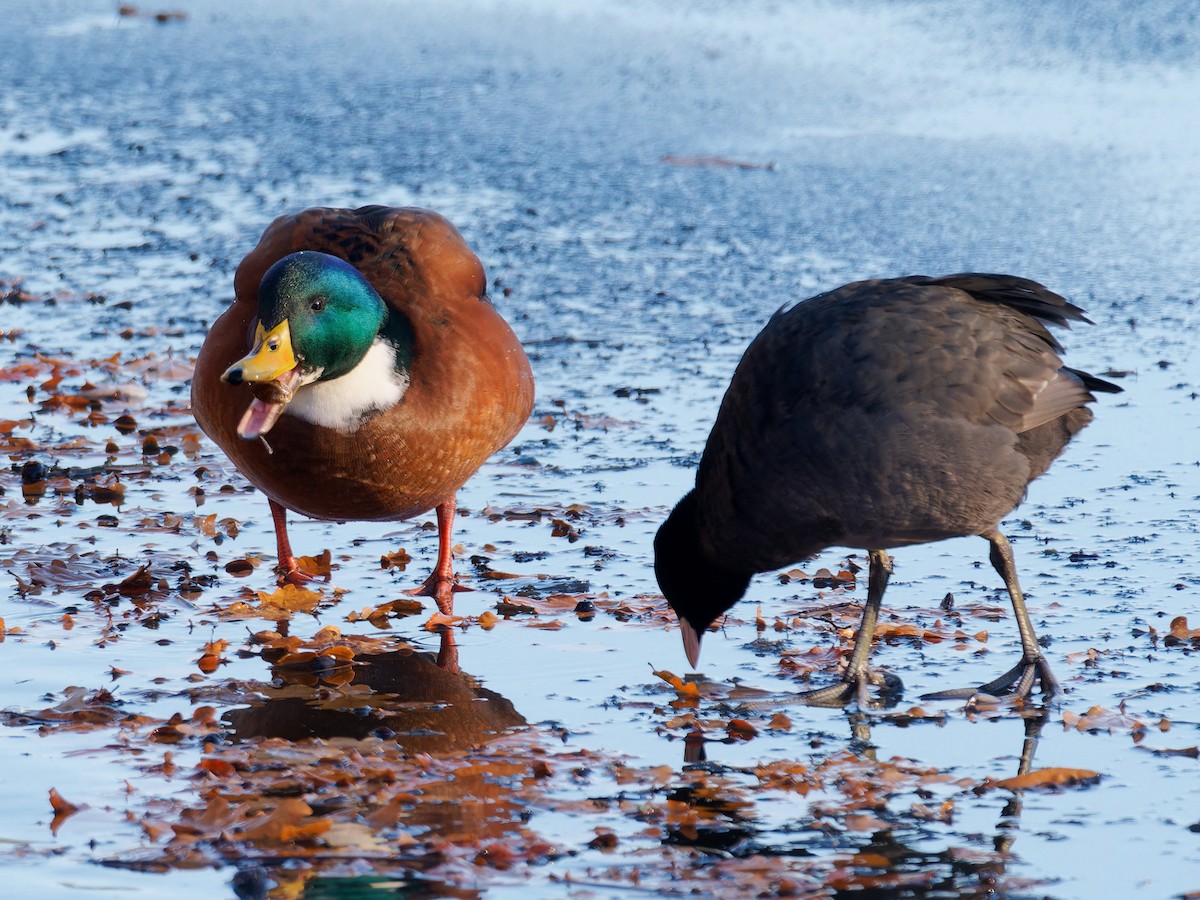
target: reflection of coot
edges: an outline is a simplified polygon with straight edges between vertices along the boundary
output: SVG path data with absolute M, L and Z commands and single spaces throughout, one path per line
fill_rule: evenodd
M 295 696 L 295 687 L 289 689 L 287 697 L 256 702 L 248 707 L 229 711 L 226 716 L 238 740 L 271 737 L 290 739 L 345 737 L 359 739 L 374 735 L 393 737 L 409 752 L 448 754 L 485 743 L 512 727 L 526 724 L 509 700 L 478 685 L 474 678 L 457 670 L 452 633 L 445 632 L 440 655 L 405 650 L 357 658 L 353 684 L 369 687 L 373 693 L 338 695 L 314 689 L 311 696 Z
M 668 801 L 691 808 L 700 814 L 700 823 L 669 824 L 663 838 L 663 844 L 692 847 L 705 852 L 738 858 L 742 858 L 762 852 L 764 848 L 757 839 L 761 831 L 743 815 L 750 803 L 723 797 L 705 789 L 697 789 L 693 786 L 683 786 L 671 791 Z

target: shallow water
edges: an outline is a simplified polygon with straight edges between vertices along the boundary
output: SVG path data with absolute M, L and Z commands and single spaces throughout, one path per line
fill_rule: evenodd
M 0 861 L 14 896 L 198 896 L 225 892 L 235 869 L 260 866 L 281 884 L 271 896 L 349 896 L 349 878 L 382 873 L 434 883 L 410 895 L 608 894 L 782 892 L 787 878 L 814 897 L 871 888 L 904 896 L 967 896 L 995 887 L 1011 896 L 1172 896 L 1200 888 L 1194 771 L 1200 726 L 1194 647 L 1165 639 L 1176 615 L 1200 626 L 1198 548 L 1200 127 L 1191 111 L 1200 81 L 1187 9 L 1150 3 L 1134 24 L 1116 4 L 1044 6 L 1036 17 L 979 4 L 606 4 L 461 2 L 433 6 L 194 3 L 185 21 L 162 24 L 50 2 L 9 13 L 0 74 L 0 294 L 8 293 L 0 355 L 8 448 L 0 555 L 13 578 L 0 593 L 5 636 Z M 1099 771 L 1096 785 L 1014 793 L 984 783 L 1016 774 L 1029 721 L 1012 712 L 917 701 L 923 692 L 991 679 L 1018 653 L 1015 627 L 978 538 L 900 550 L 884 610 L 931 631 L 967 639 L 881 641 L 873 658 L 905 682 L 903 703 L 865 718 L 786 702 L 801 686 L 781 663 L 833 645 L 861 596 L 760 576 L 720 633 L 706 638 L 697 698 L 677 693 L 652 670 L 687 671 L 647 559 L 654 529 L 688 485 L 725 385 L 744 347 L 777 305 L 859 277 L 973 270 L 1034 276 L 1084 306 L 1096 324 L 1064 335 L 1070 365 L 1122 374 L 1123 395 L 1099 398 L 1096 419 L 1007 523 L 1039 633 L 1069 694 L 1042 727 L 1032 764 Z M 458 566 L 476 590 L 456 597 L 458 661 L 482 700 L 396 699 L 382 665 L 357 667 L 351 686 L 274 670 L 246 637 L 273 622 L 224 616 L 247 588 L 269 592 L 273 538 L 266 506 L 195 431 L 185 406 L 190 359 L 230 294 L 233 268 L 273 216 L 298 207 L 370 203 L 423 204 L 449 215 L 486 263 L 495 301 L 528 346 L 539 388 L 531 423 L 462 490 Z M 391 729 L 425 703 L 449 710 L 485 702 L 497 720 L 449 725 L 497 772 L 540 745 L 554 773 L 529 785 L 498 774 L 480 831 L 511 847 L 555 846 L 508 868 L 474 856 L 449 804 L 429 801 L 398 826 L 420 849 L 444 840 L 441 862 L 417 861 L 396 833 L 288 863 L 252 841 L 209 841 L 199 857 L 181 855 L 170 831 L 219 779 L 196 764 L 245 752 L 300 707 L 331 707 Z M 434 561 L 435 537 L 420 521 L 390 525 L 294 523 L 297 547 L 333 551 L 334 572 L 315 615 L 293 615 L 291 633 L 308 641 L 322 628 L 437 653 L 426 613 L 376 624 L 351 618 L 418 582 Z M 84 471 L 109 460 L 126 489 L 121 504 L 76 500 Z M 56 405 L 85 384 L 142 387 L 90 410 Z M 802 794 L 754 773 L 787 764 L 825 773 Z M 54 468 L 43 497 L 25 502 L 20 469 L 31 459 Z M 535 605 L 486 629 L 474 622 L 505 596 Z M 144 563 L 157 581 L 144 592 L 110 590 Z M 846 787 L 865 777 L 891 787 L 865 807 Z M 383 571 L 376 560 L 403 545 L 413 558 L 405 572 Z M 85 809 L 53 824 L 49 789 Z M 352 719 L 330 717 L 305 727 L 332 741 Z M 198 668 L 206 643 L 228 641 L 215 672 Z M 838 568 L 849 551 L 831 550 L 803 568 Z M 246 555 L 265 562 L 246 578 L 225 569 Z M 573 612 L 582 594 L 599 607 L 592 618 Z M 710 158 L 707 165 L 672 165 L 662 157 Z M 120 434 L 115 419 L 128 410 L 137 430 Z M 148 434 L 174 453 L 143 453 Z M 961 624 L 938 607 L 951 592 Z M 600 828 L 617 844 L 588 846 Z

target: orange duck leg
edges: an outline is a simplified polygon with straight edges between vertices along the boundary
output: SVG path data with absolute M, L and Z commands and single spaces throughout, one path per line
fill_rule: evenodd
M 275 570 L 280 585 L 289 584 L 301 586 L 315 579 L 315 577 L 301 570 L 299 563 L 292 550 L 288 536 L 286 520 L 287 510 L 272 498 L 268 498 L 276 536 L 277 548 L 277 563 Z
M 439 539 L 438 558 L 435 568 L 423 584 L 404 592 L 411 596 L 426 596 L 434 598 L 441 612 L 448 615 L 453 612 L 453 593 L 473 590 L 457 583 L 457 577 L 453 571 L 452 548 L 452 532 L 456 509 L 456 499 L 452 498 L 436 506 Z

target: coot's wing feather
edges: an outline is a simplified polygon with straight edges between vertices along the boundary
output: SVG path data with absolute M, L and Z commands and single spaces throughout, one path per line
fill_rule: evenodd
M 1021 434 L 1093 400 L 1087 382 L 1062 366 L 1061 347 L 1044 323 L 1066 325 L 1070 320 L 1086 321 L 1080 309 L 1029 279 L 971 273 L 937 278 L 921 276 L 854 283 L 786 309 L 773 319 L 747 352 L 744 368 L 760 369 L 756 382 L 766 382 L 773 403 L 802 415 L 821 415 L 851 406 L 877 411 L 908 406 L 923 408 L 926 414 L 982 424 L 996 423 Z

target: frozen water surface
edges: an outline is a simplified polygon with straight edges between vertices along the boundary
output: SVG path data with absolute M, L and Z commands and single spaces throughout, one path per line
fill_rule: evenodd
M 0 349 L 6 449 L 0 614 L 5 621 L 0 864 L 11 896 L 210 896 L 256 865 L 273 895 L 347 896 L 353 877 L 428 878 L 424 896 L 674 893 L 940 896 L 1167 897 L 1200 890 L 1196 776 L 1200 712 L 1193 641 L 1167 639 L 1176 616 L 1200 627 L 1200 337 L 1200 125 L 1197 15 L 1188 4 L 938 4 L 515 2 L 187 3 L 185 20 L 163 23 L 51 1 L 8 10 L 0 76 L 0 293 L 7 294 Z M 474 735 L 485 768 L 506 740 L 540 740 L 553 772 L 517 815 L 495 797 L 483 830 L 507 847 L 555 846 L 507 869 L 487 855 L 419 862 L 404 848 L 440 840 L 467 848 L 432 801 L 371 840 L 340 847 L 299 839 L 297 859 L 248 841 L 206 839 L 198 869 L 173 852 L 185 810 L 209 809 L 225 781 L 197 763 L 241 752 L 307 708 L 348 708 L 393 724 L 402 719 L 388 662 L 359 667 L 351 687 L 278 673 L 245 638 L 273 623 L 222 617 L 247 587 L 267 592 L 273 542 L 267 508 L 188 422 L 186 374 L 207 326 L 230 299 L 233 268 L 276 214 L 311 205 L 427 205 L 451 217 L 486 264 L 495 301 L 527 344 L 539 389 L 532 422 L 462 490 L 458 566 L 476 590 L 457 597 L 459 664 L 497 719 Z M 696 700 L 651 673 L 687 669 L 648 562 L 653 531 L 688 485 L 724 388 L 744 346 L 778 305 L 860 277 L 1001 270 L 1036 278 L 1084 306 L 1096 324 L 1064 335 L 1069 364 L 1119 378 L 1127 393 L 1099 399 L 1096 418 L 1007 523 L 1037 626 L 1068 697 L 1045 716 L 1031 766 L 1095 770 L 1096 785 L 1013 792 L 988 783 L 1015 774 L 1036 720 L 1010 709 L 978 711 L 916 700 L 925 691 L 987 680 L 1012 664 L 1017 636 L 981 539 L 899 550 L 886 614 L 959 639 L 881 641 L 873 658 L 905 682 L 901 705 L 864 716 L 788 704 L 799 683 L 780 662 L 834 646 L 861 596 L 763 576 L 706 646 Z M 295 544 L 334 555 L 319 614 L 292 618 L 291 633 L 308 641 L 322 627 L 437 652 L 423 614 L 372 624 L 350 614 L 394 599 L 432 565 L 435 540 L 420 520 L 389 525 L 294 523 Z M 806 793 L 763 786 L 756 766 L 832 772 Z M 54 402 L 86 384 L 146 389 L 76 410 Z M 77 493 L 105 460 L 126 489 L 119 505 Z M 859 771 L 896 788 L 862 806 L 845 791 Z M 21 471 L 31 460 L 51 468 L 44 495 L 24 498 Z M 535 604 L 484 630 L 476 620 L 506 597 Z M 145 595 L 114 589 L 144 563 L 157 581 Z M 414 559 L 405 572 L 384 571 L 375 560 L 403 545 Z M 197 667 L 206 643 L 227 640 L 216 672 Z M 590 620 L 550 597 L 591 598 L 600 609 Z M 50 788 L 82 810 L 52 823 Z M 261 554 L 263 567 L 237 578 L 225 566 Z M 849 551 L 831 550 L 803 568 L 839 567 Z M 735 717 L 754 725 L 752 740 L 726 738 Z M 362 816 L 318 810 L 364 831 Z M 314 737 L 347 739 L 323 718 Z M 175 452 L 143 453 L 146 436 Z

